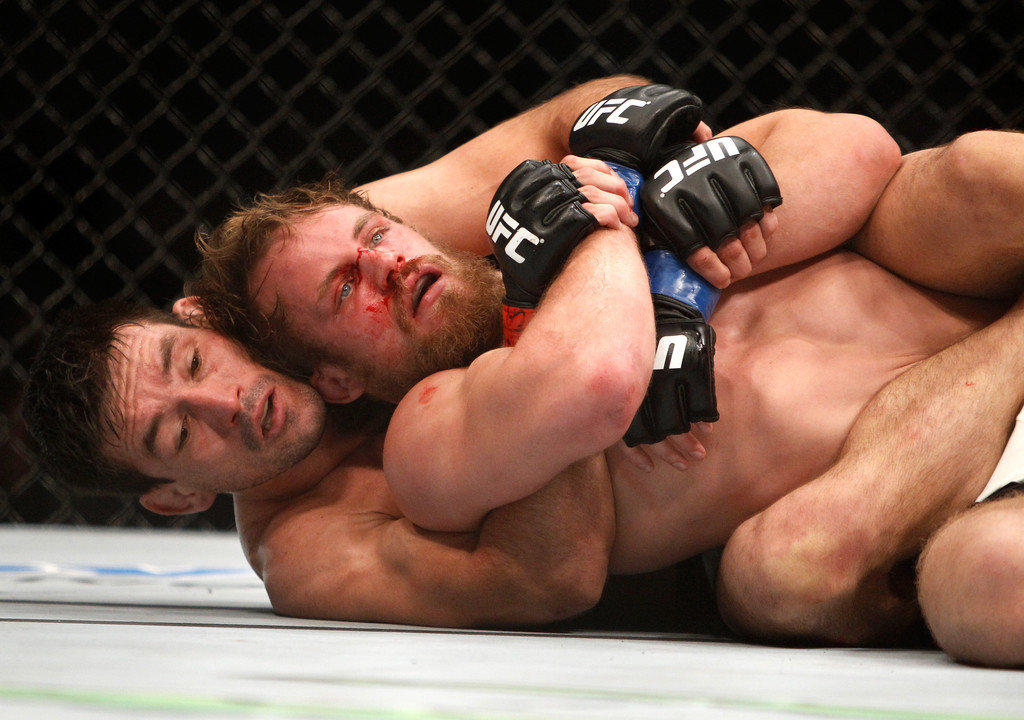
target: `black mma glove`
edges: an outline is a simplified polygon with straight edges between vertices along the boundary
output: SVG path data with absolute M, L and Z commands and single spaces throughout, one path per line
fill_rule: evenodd
M 506 292 L 503 302 L 503 322 L 505 346 L 513 345 L 525 327 L 546 287 L 561 270 L 572 249 L 599 225 L 594 215 L 581 206 L 588 199 L 577 189 L 581 186 L 567 166 L 546 161 L 527 160 L 514 169 L 499 186 L 493 198 L 485 228 L 492 242 L 494 254 L 502 274 Z
M 645 397 L 624 438 L 625 443 L 631 447 L 642 444 L 652 444 L 662 441 L 669 435 L 688 432 L 692 422 L 713 422 L 719 420 L 714 381 L 714 331 L 696 308 L 666 295 L 655 294 L 651 296 L 654 303 L 657 338 L 657 346 L 652 377 Z
M 645 216 L 644 232 L 656 246 L 672 249 L 682 260 L 703 245 L 715 250 L 727 239 L 738 236 L 740 227 L 745 223 L 763 217 L 763 206 L 775 207 L 782 203 L 780 190 L 773 174 L 763 157 L 751 145 L 741 138 L 724 136 L 691 146 L 661 166 L 646 182 L 641 192 L 641 201 Z
M 680 147 L 693 142 L 693 133 L 703 119 L 703 104 L 699 98 L 687 91 L 660 84 L 627 87 L 615 91 L 583 112 L 574 123 L 569 139 L 570 150 L 573 154 L 614 162 L 636 169 L 646 176 L 662 164 L 665 157 L 672 156 Z

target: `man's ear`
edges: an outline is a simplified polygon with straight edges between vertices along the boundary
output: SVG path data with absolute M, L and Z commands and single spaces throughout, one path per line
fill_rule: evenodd
M 209 327 L 209 323 L 206 321 L 205 314 L 197 296 L 186 296 L 175 301 L 172 307 L 172 311 L 175 316 L 191 325 L 199 327 Z
M 315 369 L 310 379 L 310 383 L 328 403 L 342 404 L 354 401 L 364 393 L 365 388 L 362 382 L 343 368 L 333 364 L 321 363 Z
M 167 482 L 152 488 L 140 497 L 140 504 L 146 509 L 154 513 L 162 515 L 181 515 L 201 512 L 210 508 L 216 499 L 216 494 L 205 492 L 184 490 L 175 482 Z

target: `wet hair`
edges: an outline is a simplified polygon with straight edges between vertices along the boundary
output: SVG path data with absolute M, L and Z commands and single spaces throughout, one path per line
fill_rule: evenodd
M 152 307 L 115 300 L 110 300 L 69 310 L 60 315 L 32 366 L 22 405 L 22 413 L 30 433 L 37 444 L 42 465 L 56 480 L 74 489 L 109 495 L 138 496 L 169 480 L 145 475 L 124 464 L 112 461 L 104 451 L 110 447 L 110 438 L 118 438 L 124 422 L 113 396 L 112 371 L 115 364 L 123 359 L 123 348 L 117 332 L 124 326 L 146 322 L 183 325 L 173 314 Z

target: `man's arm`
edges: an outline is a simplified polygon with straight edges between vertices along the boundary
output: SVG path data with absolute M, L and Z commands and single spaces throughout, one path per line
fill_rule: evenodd
M 618 88 L 648 82 L 637 76 L 618 75 L 587 82 L 560 94 L 548 101 L 500 124 L 423 167 L 368 183 L 360 187 L 374 204 L 387 209 L 413 226 L 428 238 L 443 240 L 461 249 L 483 255 L 490 254 L 491 250 L 484 228 L 489 202 L 497 187 L 510 171 L 525 159 L 560 161 L 569 152 L 568 141 L 571 125 L 585 109 Z
M 546 623 L 579 614 L 594 605 L 601 596 L 614 528 L 612 489 L 601 457 L 594 457 L 566 469 L 534 495 L 491 512 L 478 531 L 467 533 L 438 533 L 421 530 L 406 519 L 381 513 L 342 514 L 340 503 L 331 502 L 309 509 L 320 517 L 320 522 L 309 523 L 310 512 L 291 512 L 286 519 L 275 520 L 264 535 L 257 562 L 275 610 L 286 615 L 330 619 L 466 627 Z M 351 477 L 354 484 L 379 482 L 379 478 Z
M 758 273 L 803 261 L 840 246 L 854 236 L 865 223 L 900 164 L 900 151 L 894 140 L 877 122 L 861 115 L 826 113 L 803 109 L 789 109 L 763 115 L 728 129 L 721 134 L 741 137 L 758 150 L 767 162 L 776 178 L 784 201 L 774 212 L 778 224 L 771 236 L 767 255 L 752 271 L 748 264 L 740 269 L 747 274 Z M 711 281 L 724 276 L 714 254 L 709 251 L 701 262 L 690 261 L 695 269 Z M 734 243 L 721 246 L 718 254 L 727 259 L 744 254 L 740 244 Z
M 392 419 L 385 446 L 384 469 L 403 512 L 418 525 L 438 530 L 472 530 L 489 510 L 533 493 L 568 465 L 612 445 L 626 432 L 650 379 L 654 350 L 653 312 L 647 278 L 633 235 L 629 230 L 599 229 L 583 240 L 545 294 L 538 310 L 515 347 L 486 352 L 466 369 L 446 371 L 423 380 L 402 400 Z

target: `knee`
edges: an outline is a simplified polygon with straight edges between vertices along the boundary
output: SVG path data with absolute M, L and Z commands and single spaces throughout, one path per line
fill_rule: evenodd
M 966 133 L 939 150 L 938 159 L 943 165 L 943 175 L 954 191 L 965 195 L 973 201 L 987 202 L 1012 199 L 1006 193 L 1023 193 L 1024 189 L 1018 169 L 1024 158 L 1024 134 L 1008 131 L 986 130 Z
M 733 630 L 743 635 L 770 641 L 807 641 L 850 644 L 866 641 L 873 628 L 857 626 L 847 608 L 855 599 L 865 577 L 866 541 L 855 533 L 837 533 L 824 526 L 818 528 L 799 519 L 780 521 L 769 514 L 750 519 L 737 530 L 726 545 L 718 580 L 719 607 L 723 617 Z
M 1020 515 L 994 504 L 990 507 L 981 506 L 962 515 L 942 528 L 928 543 L 919 564 L 918 589 L 922 612 L 937 644 L 954 658 L 968 663 L 1005 667 L 1024 665 L 1024 545 L 1020 540 Z

